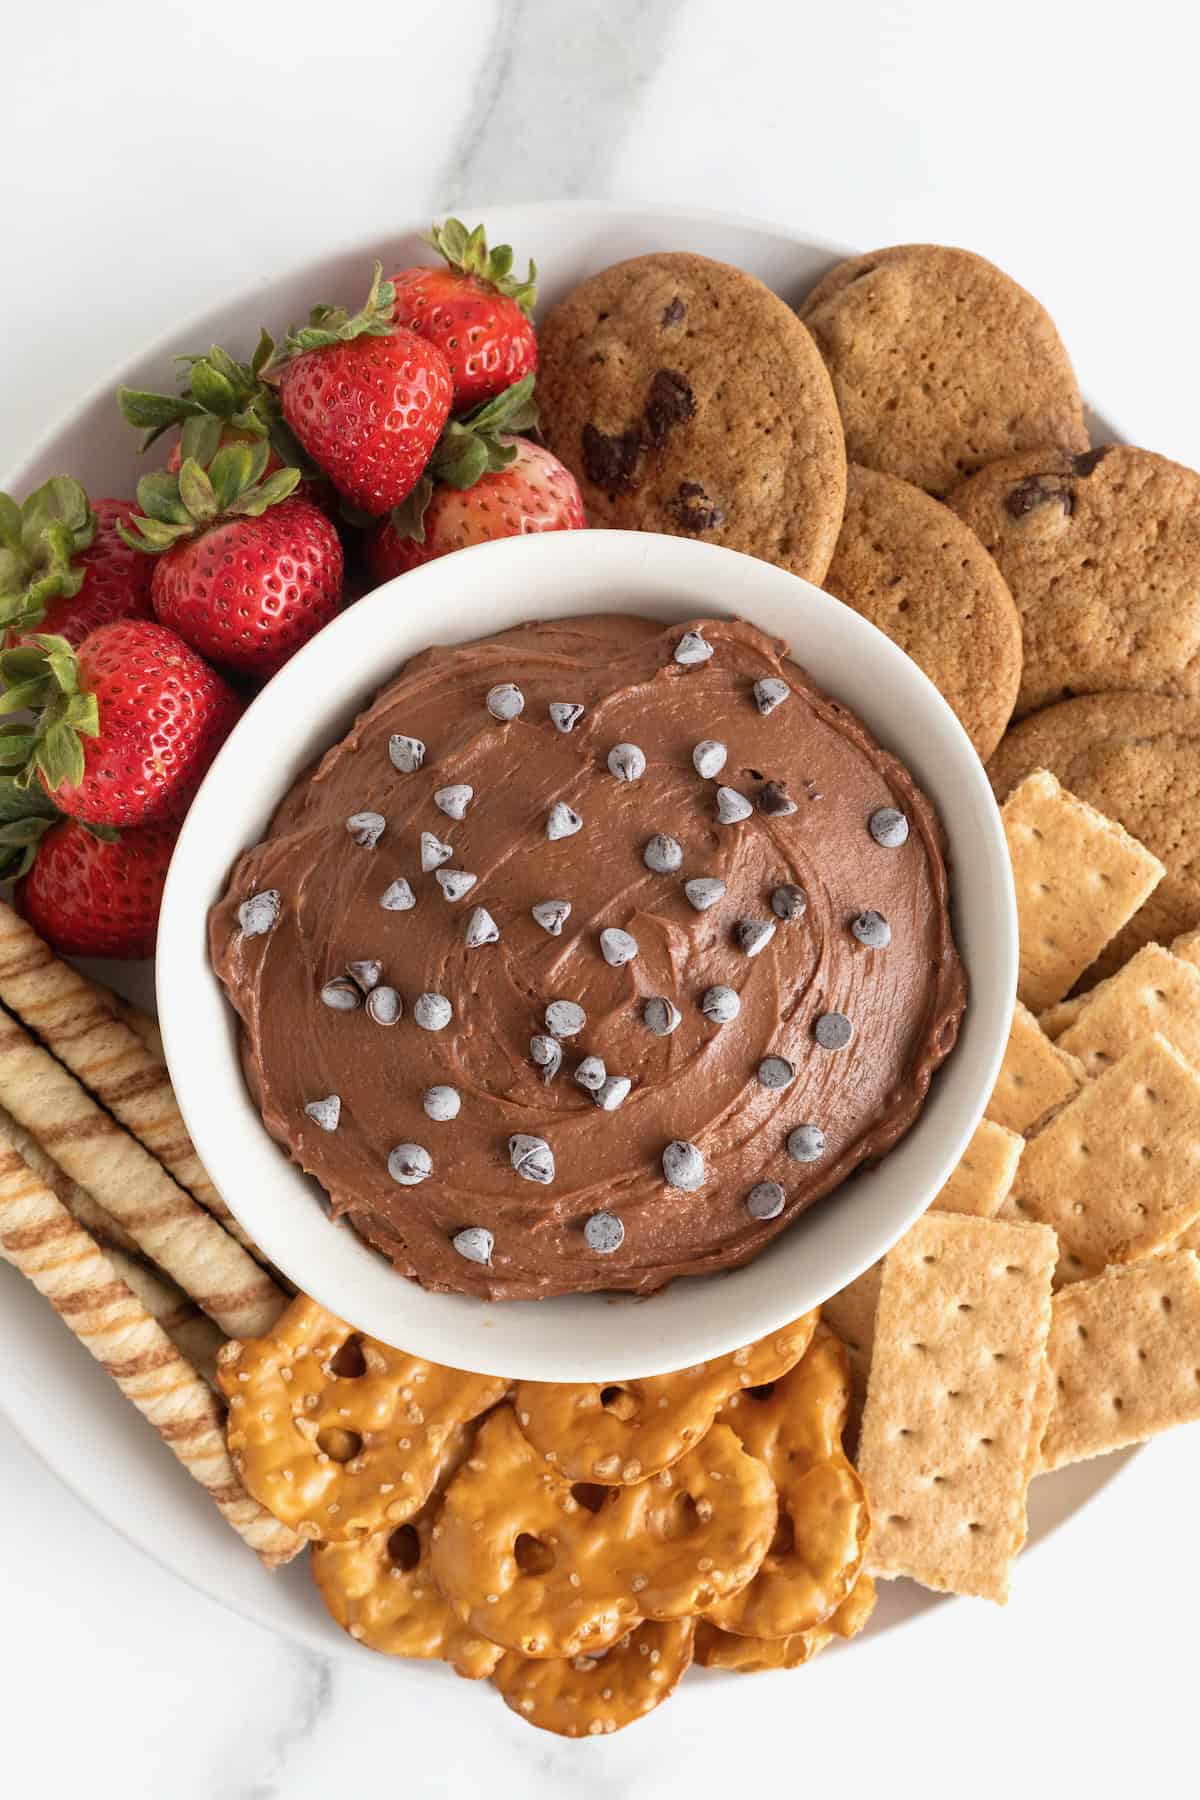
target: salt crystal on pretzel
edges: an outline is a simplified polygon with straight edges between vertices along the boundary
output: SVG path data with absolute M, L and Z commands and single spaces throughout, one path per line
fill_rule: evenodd
M 520 1430 L 511 1407 L 503 1406 L 481 1425 L 472 1455 L 449 1485 L 435 1532 L 433 1568 L 436 1580 L 460 1619 L 508 1649 L 537 1658 L 569 1657 L 606 1648 L 645 1618 L 670 1619 L 696 1614 L 748 1583 L 762 1562 L 776 1525 L 775 1487 L 765 1466 L 745 1453 L 732 1431 L 720 1424 L 670 1469 L 630 1486 L 604 1490 L 573 1482 L 537 1453 Z
M 508 1707 L 533 1726 L 570 1738 L 609 1735 L 654 1710 L 674 1692 L 692 1660 L 695 1622 L 687 1618 L 668 1621 L 643 1621 L 604 1652 L 561 1659 L 531 1659 L 509 1651 L 503 1654 L 491 1678 Z
M 7 1141 L 0 1138 L 0 1243 L 6 1258 L 48 1299 L 76 1337 L 152 1425 L 189 1474 L 205 1489 L 229 1523 L 269 1567 L 289 1560 L 303 1547 L 302 1539 L 273 1518 L 242 1487 L 226 1449 L 222 1410 L 216 1397 L 116 1273 L 111 1262 Z
M 748 1637 L 725 1632 L 706 1619 L 697 1621 L 694 1659 L 702 1666 L 737 1672 L 754 1672 L 794 1668 L 804 1665 L 836 1638 L 847 1640 L 859 1634 L 868 1622 L 876 1602 L 876 1586 L 870 1575 L 862 1574 L 847 1597 L 825 1623 L 806 1632 L 783 1638 Z
M 449 1607 L 433 1580 L 431 1569 L 432 1536 L 447 1481 L 470 1452 L 474 1426 L 453 1427 L 443 1445 L 430 1499 L 410 1521 L 349 1542 L 314 1545 L 311 1570 L 317 1587 L 332 1617 L 348 1634 L 368 1648 L 393 1656 L 447 1661 L 465 1679 L 480 1679 L 490 1675 L 503 1654 L 500 1648 L 462 1624 Z
M 517 1385 L 515 1405 L 520 1425 L 532 1444 L 545 1455 L 552 1453 L 559 1470 L 570 1479 L 613 1486 L 638 1481 L 670 1466 L 703 1437 L 728 1396 L 739 1389 L 776 1379 L 805 1355 L 819 1317 L 815 1311 L 748 1346 L 674 1374 L 619 1383 L 556 1384 L 525 1381 Z
M 230 1403 L 229 1446 L 247 1488 L 269 1511 L 308 1538 L 340 1543 L 412 1519 L 430 1496 L 452 1431 L 498 1402 L 507 1390 L 507 1381 L 446 1368 L 360 1335 L 306 1296 L 299 1295 L 265 1337 L 225 1345 L 218 1360 L 219 1382 Z
M 752 1637 L 782 1638 L 810 1631 L 823 1624 L 851 1592 L 862 1570 L 871 1524 L 864 1485 L 841 1448 L 850 1392 L 847 1354 L 833 1333 L 822 1325 L 802 1360 L 779 1379 L 732 1396 L 717 1418 L 736 1433 L 746 1451 L 767 1465 L 779 1494 L 779 1518 L 775 1537 L 756 1575 L 745 1587 L 705 1611 L 711 1622 L 725 1631 Z

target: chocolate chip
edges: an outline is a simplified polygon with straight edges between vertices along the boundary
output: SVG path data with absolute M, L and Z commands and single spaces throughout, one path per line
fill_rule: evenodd
M 787 1153 L 796 1162 L 809 1163 L 819 1159 L 824 1152 L 826 1143 L 825 1134 L 819 1126 L 810 1123 L 798 1126 L 792 1130 L 787 1140 Z
M 844 1015 L 836 1012 L 822 1014 L 815 1022 L 814 1033 L 817 1042 L 824 1050 L 835 1051 L 845 1048 L 851 1041 L 853 1034 L 853 1027 L 850 1020 Z
M 622 743 L 613 747 L 608 754 L 607 765 L 611 774 L 619 780 L 625 782 L 636 782 L 646 773 L 647 761 L 644 752 L 636 745 L 629 743 Z
M 382 964 L 376 959 L 355 960 L 348 964 L 348 972 L 362 992 L 368 993 L 379 984 L 382 974 Z
M 701 999 L 700 1004 L 701 1011 L 710 1022 L 720 1025 L 730 1022 L 739 1015 L 741 1007 L 740 995 L 729 986 L 717 985 L 706 990 Z
M 703 740 L 694 747 L 692 755 L 693 765 L 697 772 L 702 778 L 711 779 L 721 772 L 727 760 L 727 747 L 718 740 Z
M 554 1038 L 572 1038 L 583 1030 L 587 1022 L 586 1011 L 575 1002 L 567 1000 L 554 1000 L 547 1005 L 544 1015 L 545 1028 Z
M 589 422 L 583 426 L 581 444 L 585 474 L 590 482 L 614 495 L 632 490 L 637 486 L 638 468 L 642 447 L 642 434 L 637 426 L 619 434 L 606 434 Z
M 422 740 L 400 734 L 393 734 L 389 739 L 388 751 L 390 760 L 398 772 L 408 774 L 415 773 L 423 764 L 426 752 L 426 746 Z
M 559 733 L 569 734 L 584 714 L 585 708 L 581 703 L 563 702 L 550 702 L 548 709 L 550 717 Z
M 594 1092 L 593 1097 L 598 1107 L 605 1111 L 615 1111 L 621 1106 L 631 1090 L 633 1080 L 624 1076 L 609 1076 L 598 1090 Z
M 868 910 L 862 913 L 851 922 L 851 931 L 855 938 L 866 947 L 875 950 L 885 949 L 891 943 L 891 927 L 878 911 Z
M 367 811 L 351 815 L 346 821 L 346 827 L 356 845 L 365 848 L 374 848 L 383 834 L 386 827 L 386 821 L 383 815 L 376 812 Z
M 403 1011 L 403 1004 L 400 994 L 392 986 L 377 986 L 368 995 L 365 1008 L 368 1017 L 375 1023 L 384 1027 L 394 1026 L 401 1018 Z
M 742 822 L 752 814 L 753 806 L 748 798 L 733 788 L 722 785 L 717 791 L 716 809 L 719 822 L 726 825 Z
M 450 818 L 457 821 L 463 820 L 474 795 L 473 787 L 468 784 L 453 784 L 436 790 L 433 797 L 435 805 Z
M 710 500 L 702 484 L 691 481 L 679 483 L 676 495 L 666 503 L 666 509 L 682 530 L 692 534 L 699 534 L 719 527 L 726 521 L 726 509 Z
M 347 977 L 337 977 L 325 984 L 320 991 L 320 997 L 324 1005 L 335 1011 L 354 1011 L 362 1002 L 362 997 L 357 984 Z
M 341 1102 L 339 1095 L 333 1094 L 305 1105 L 304 1111 L 323 1131 L 332 1133 L 337 1130 L 340 1118 Z
M 398 878 L 389 885 L 380 898 L 379 905 L 385 910 L 398 912 L 410 910 L 416 906 L 416 898 L 408 881 L 404 878 Z
M 705 911 L 721 900 L 726 892 L 726 884 L 718 877 L 700 877 L 691 879 L 684 884 L 684 891 L 687 899 L 696 911 Z
M 561 934 L 563 926 L 571 911 L 570 902 L 555 899 L 537 903 L 531 908 L 532 918 L 550 935 L 557 936 Z
M 244 936 L 250 937 L 267 934 L 277 922 L 281 910 L 279 890 L 263 890 L 251 896 L 238 907 L 239 926 Z
M 703 1185 L 706 1173 L 703 1155 L 695 1145 L 686 1141 L 676 1140 L 668 1144 L 662 1154 L 662 1167 L 667 1186 L 686 1192 L 694 1192 Z
M 490 714 L 500 722 L 508 722 L 519 716 L 524 710 L 525 701 L 521 689 L 513 683 L 503 683 L 492 686 L 486 697 L 486 707 Z
M 653 872 L 666 874 L 674 872 L 681 866 L 683 858 L 683 849 L 678 840 L 668 834 L 658 833 L 647 842 L 643 850 L 643 859 L 645 866 Z
M 436 1122 L 448 1122 L 457 1117 L 461 1108 L 461 1096 L 453 1086 L 441 1084 L 428 1087 L 423 1096 L 423 1106 L 427 1115 Z
M 1011 489 L 1004 500 L 1005 508 L 1012 519 L 1019 520 L 1039 507 L 1049 504 L 1057 504 L 1068 518 L 1073 514 L 1075 502 L 1073 491 L 1064 479 L 1056 476 L 1034 474 L 1026 478 Z
M 494 1235 L 484 1227 L 474 1226 L 462 1229 L 452 1237 L 452 1243 L 454 1248 L 464 1259 L 485 1267 L 491 1267 L 494 1248 Z
M 711 659 L 714 653 L 714 647 L 705 639 L 701 629 L 687 631 L 677 642 L 674 652 L 674 660 L 678 665 L 686 667 L 701 665 Z
M 461 870 L 440 869 L 435 872 L 435 878 L 447 902 L 454 903 L 464 897 L 476 884 L 478 877 L 473 873 Z
M 564 802 L 556 802 L 552 807 L 546 820 L 545 833 L 548 840 L 555 841 L 575 834 L 582 828 L 583 822 L 582 817 L 572 808 Z
M 757 956 L 772 939 L 777 928 L 773 920 L 748 918 L 739 920 L 735 928 L 735 938 L 738 946 L 747 957 Z
M 786 1200 L 785 1191 L 779 1183 L 770 1180 L 757 1183 L 747 1195 L 745 1204 L 752 1218 L 761 1221 L 768 1221 L 777 1217 L 783 1210 Z
M 787 683 L 780 678 L 768 677 L 756 681 L 753 688 L 754 700 L 760 715 L 767 716 L 790 697 L 791 690 Z
M 451 845 L 439 839 L 433 834 L 427 831 L 423 831 L 420 838 L 421 850 L 421 867 L 423 872 L 431 872 L 449 860 L 454 853 Z
M 868 823 L 870 834 L 877 844 L 884 848 L 897 849 L 907 841 L 909 834 L 909 824 L 904 814 L 895 808 L 885 807 L 877 810 L 871 814 Z
M 785 1089 L 795 1078 L 795 1069 L 792 1063 L 783 1057 L 773 1055 L 764 1058 L 757 1068 L 757 1081 L 765 1088 L 777 1091 Z
M 679 295 L 675 295 L 664 308 L 661 317 L 661 327 L 666 328 L 679 323 L 685 317 L 687 309 L 685 304 Z
M 804 890 L 797 885 L 788 883 L 777 886 L 773 891 L 771 897 L 772 909 L 778 918 L 791 923 L 803 917 L 807 911 L 808 899 Z
M 598 1254 L 607 1255 L 619 1250 L 624 1240 L 625 1230 L 622 1221 L 615 1215 L 606 1211 L 598 1211 L 588 1218 L 584 1226 L 584 1237 L 589 1249 Z
M 389 1155 L 387 1164 L 389 1176 L 400 1185 L 417 1185 L 429 1177 L 433 1171 L 432 1157 L 424 1147 L 410 1142 L 395 1147 Z
M 677 1028 L 681 1021 L 682 1015 L 673 1002 L 664 997 L 650 997 L 645 1000 L 642 1014 L 644 1023 L 654 1036 L 665 1037 L 671 1035 Z
M 602 1087 L 607 1076 L 607 1072 L 603 1059 L 594 1055 L 589 1055 L 583 1059 L 574 1072 L 573 1078 L 577 1084 L 590 1092 L 596 1092 Z
M 431 1032 L 436 1032 L 445 1028 L 450 1022 L 453 1016 L 453 1008 L 449 999 L 444 995 L 426 992 L 420 995 L 414 1003 L 412 1011 L 413 1020 L 421 1029 Z
M 639 948 L 636 939 L 628 932 L 619 928 L 606 928 L 600 932 L 600 948 L 605 961 L 612 967 L 622 967 L 637 958 Z
M 543 1071 L 543 1081 L 547 1084 L 554 1079 L 562 1065 L 563 1055 L 561 1046 L 553 1037 L 539 1034 L 530 1039 L 530 1054 L 532 1061 Z
M 689 383 L 680 372 L 661 368 L 653 375 L 645 410 L 646 435 L 649 445 L 657 450 L 664 447 L 672 430 L 692 418 L 696 409 L 694 396 Z
M 760 810 L 765 816 L 780 817 L 794 814 L 798 809 L 797 803 L 789 796 L 785 784 L 772 780 L 765 783 L 757 797 L 757 803 Z
M 1094 448 L 1073 458 L 1073 470 L 1076 475 L 1083 477 L 1089 476 L 1114 447 L 1110 444 L 1105 444 Z
M 466 947 L 470 949 L 481 947 L 497 942 L 500 936 L 499 928 L 490 913 L 484 907 L 476 907 L 470 916 L 464 937 Z
M 515 1134 L 508 1139 L 508 1145 L 512 1167 L 521 1178 L 542 1185 L 549 1185 L 554 1180 L 555 1168 L 553 1154 L 547 1142 L 542 1138 L 525 1134 Z

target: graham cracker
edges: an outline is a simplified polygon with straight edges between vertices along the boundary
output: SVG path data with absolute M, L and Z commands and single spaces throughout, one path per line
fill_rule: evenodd
M 849 1360 L 853 1393 L 860 1407 L 866 1391 L 874 1341 L 875 1317 L 883 1266 L 882 1258 L 866 1270 L 845 1288 L 825 1301 L 821 1308 L 821 1317 L 845 1346 Z
M 1191 1062 L 1200 1067 L 1200 964 L 1189 963 L 1156 943 L 1145 944 L 1122 969 L 1084 997 L 1076 1018 L 1057 1041 L 1059 1050 L 1079 1057 L 1089 1075 L 1098 1074 L 1144 1037 L 1155 1032 L 1167 1039 Z
M 1002 811 L 1015 884 L 1020 936 L 1019 998 L 1036 1014 L 1060 1000 L 1116 933 L 1140 907 L 1165 874 L 1164 865 L 1120 825 L 1065 790 L 1051 773 L 1038 769 L 1009 794 Z
M 990 1219 L 998 1214 L 1011 1189 L 1024 1144 L 1022 1136 L 984 1117 L 977 1127 L 961 1159 L 931 1204 L 929 1209 Z
M 1017 1000 L 1003 1063 L 985 1113 L 988 1119 L 1020 1135 L 1030 1130 L 1046 1113 L 1068 1101 L 1082 1085 L 1086 1073 L 1077 1058 L 1055 1046 L 1032 1013 Z
M 1038 1023 L 1045 1034 L 1054 1042 L 1077 1017 L 1087 995 L 1076 995 L 1063 1000 L 1046 1009 L 1038 1015 Z M 1091 992 L 1095 992 L 1105 984 L 1101 982 Z
M 1180 935 L 1174 939 L 1170 947 L 1173 954 L 1182 959 L 1200 966 L 1200 928 L 1196 928 Z
M 1026 1494 L 1050 1311 L 1057 1242 L 1048 1228 L 929 1212 L 885 1259 L 876 1322 L 874 1350 L 857 1464 L 871 1496 L 874 1524 L 870 1571 L 885 1577 L 907 1575 L 931 1588 L 1005 1601 L 1012 1559 L 1024 1538 Z
M 1042 1444 L 1041 1467 L 1047 1470 L 1140 1442 L 1177 1424 L 1200 1420 L 1200 1259 L 1191 1251 L 1172 1251 L 1073 1284 L 1055 1297 L 1047 1355 L 1054 1379 L 1054 1406 Z
M 1060 1282 L 1097 1274 L 1109 1263 L 1130 1261 L 1168 1245 L 1200 1215 L 1200 1074 L 1162 1037 L 1154 1034 L 1142 1040 L 1082 1091 L 1027 1142 L 1004 1216 L 1049 1224 L 1058 1232 L 1061 1252 Z

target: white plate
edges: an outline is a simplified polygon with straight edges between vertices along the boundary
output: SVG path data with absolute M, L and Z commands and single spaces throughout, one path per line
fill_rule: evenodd
M 318 1652 L 360 1659 L 367 1655 L 330 1622 L 302 1565 L 269 1576 L 247 1552 L 165 1448 L 64 1328 L 44 1301 L 11 1270 L 0 1268 L 0 1405 L 23 1438 L 84 1502 L 157 1561 L 229 1608 Z M 96 493 L 130 492 L 140 468 L 132 432 L 121 425 L 111 393 L 118 380 L 168 388 L 174 376 L 170 358 L 178 349 L 249 342 L 260 319 L 277 322 L 300 315 L 315 297 L 354 298 L 365 265 L 377 253 L 390 265 L 424 253 L 415 231 L 390 237 L 382 230 L 379 239 L 336 257 L 317 259 L 191 324 L 114 376 L 2 483 L 7 491 L 25 491 L 52 473 L 70 470 Z M 510 240 L 520 256 L 533 252 L 546 269 L 542 292 L 550 300 L 587 273 L 622 257 L 660 249 L 690 249 L 732 262 L 762 277 L 786 297 L 797 297 L 840 252 L 775 229 L 723 215 L 667 209 L 554 204 L 488 210 L 492 241 Z M 1104 1487 L 1130 1458 L 1129 1453 L 1072 1466 L 1033 1484 L 1030 1544 L 1036 1546 Z M 856 1654 L 869 1654 L 871 1640 L 943 1603 L 909 1583 L 885 1584 L 875 1624 Z M 396 1675 L 412 1683 L 441 1681 L 445 1690 L 462 1694 L 467 1726 L 478 1698 L 447 1669 L 397 1663 Z M 93 966 L 145 1004 L 153 991 L 148 969 Z M 702 1705 L 703 1683 L 687 1682 L 674 1707 Z

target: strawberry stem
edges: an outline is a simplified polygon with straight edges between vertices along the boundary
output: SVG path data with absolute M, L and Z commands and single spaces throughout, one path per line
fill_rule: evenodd
M 469 231 L 459 219 L 451 217 L 440 224 L 435 222 L 425 239 L 443 258 L 452 269 L 488 284 L 501 294 L 515 301 L 527 315 L 531 314 L 536 301 L 536 265 L 530 259 L 528 274 L 524 281 L 511 277 L 513 249 L 505 244 L 489 250 L 482 223 Z

